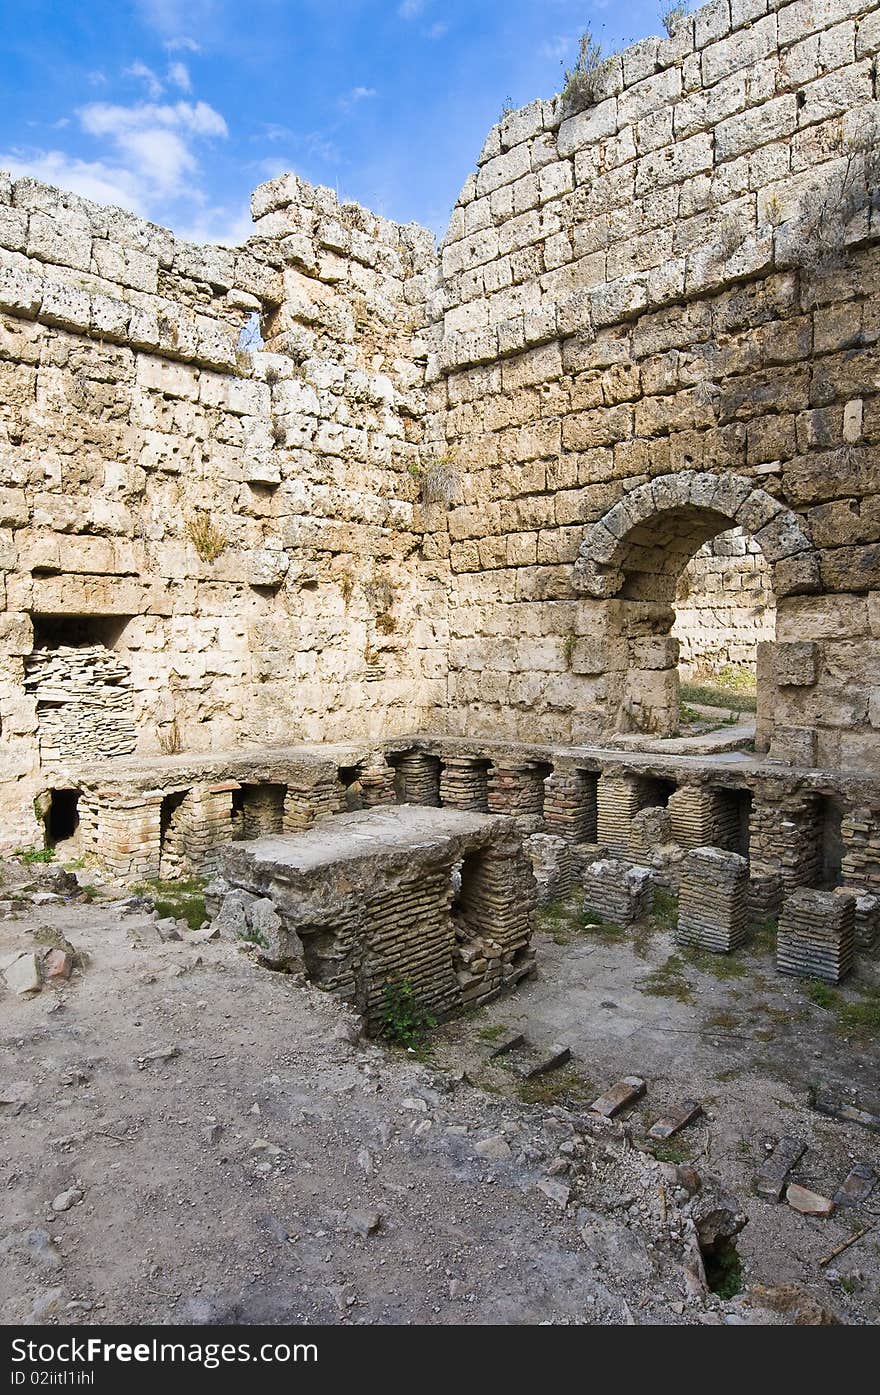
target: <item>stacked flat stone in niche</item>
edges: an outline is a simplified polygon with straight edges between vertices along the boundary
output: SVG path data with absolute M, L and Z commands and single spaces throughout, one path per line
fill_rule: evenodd
M 587 908 L 603 919 L 620 925 L 633 924 L 651 911 L 654 879 L 651 869 L 613 858 L 602 858 L 587 865 L 583 874 L 584 903 Z
M 880 818 L 867 808 L 859 808 L 844 817 L 841 828 L 841 835 L 846 849 L 842 864 L 842 871 L 846 884 L 861 888 L 867 893 L 880 896 Z
M 488 762 L 472 757 L 447 757 L 444 761 L 440 785 L 440 799 L 444 806 L 465 811 L 488 812 Z
M 692 849 L 683 859 L 680 872 L 679 911 L 675 939 L 678 944 L 719 953 L 729 953 L 743 943 L 747 935 L 749 881 L 747 860 L 739 855 L 711 847 Z
M 852 970 L 855 953 L 855 898 L 851 895 L 801 888 L 790 894 L 784 902 L 780 919 L 777 940 L 777 968 L 779 972 L 795 976 L 817 978 L 837 984 Z
M 401 790 L 403 802 L 432 807 L 440 807 L 440 759 L 425 752 L 413 752 L 403 756 L 398 765 L 401 778 Z
M 136 745 L 136 738 L 129 670 L 117 655 L 102 645 L 61 647 L 35 650 L 26 660 L 25 687 L 36 699 L 41 760 L 49 762 L 71 759 L 103 758 L 132 753 Z
M 880 897 L 866 893 L 857 896 L 855 908 L 855 937 L 857 949 L 869 952 L 873 950 L 880 938 Z

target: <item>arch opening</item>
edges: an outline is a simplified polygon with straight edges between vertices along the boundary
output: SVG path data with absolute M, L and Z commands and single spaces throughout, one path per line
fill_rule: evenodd
M 661 477 L 630 491 L 590 527 L 581 547 L 574 574 L 575 589 L 604 603 L 598 619 L 604 633 L 607 724 L 615 733 L 667 738 L 677 736 L 681 727 L 680 663 L 684 618 L 676 631 L 690 567 L 703 570 L 721 604 L 692 606 L 688 651 L 711 645 L 714 627 L 717 667 L 744 670 L 757 689 L 762 667 L 767 689 L 768 665 L 759 663 L 758 645 L 775 638 L 775 609 L 778 598 L 817 589 L 818 567 L 812 544 L 798 517 L 769 494 L 734 474 L 680 473 Z M 729 707 L 755 707 L 761 749 L 766 749 L 772 725 L 761 717 L 761 694 L 756 691 L 754 700 L 729 703 Z M 745 637 L 736 666 L 727 662 L 735 647 L 730 621 L 739 620 Z M 756 578 L 753 601 L 742 605 L 742 571 L 747 568 Z M 706 544 L 720 550 L 716 566 L 707 566 Z M 693 619 L 693 610 L 713 612 L 711 626 L 706 615 Z M 713 723 L 711 712 L 703 731 Z

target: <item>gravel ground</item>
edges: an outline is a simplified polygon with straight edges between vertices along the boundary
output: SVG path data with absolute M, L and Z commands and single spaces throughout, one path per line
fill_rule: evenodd
M 3 1126 L 0 1316 L 3 1322 L 124 1323 L 737 1323 L 823 1320 L 810 1293 L 848 1322 L 872 1320 L 868 1304 L 844 1311 L 827 1283 L 724 1301 L 704 1288 L 696 1239 L 700 1216 L 720 1193 L 705 1164 L 698 1194 L 672 1161 L 658 1162 L 632 1146 L 631 1129 L 584 1120 L 582 1109 L 475 1086 L 463 1068 L 473 1053 L 465 1034 L 456 1048 L 453 1028 L 442 1033 L 431 1065 L 358 1039 L 357 1021 L 347 1008 L 289 976 L 268 972 L 239 947 L 193 935 L 163 944 L 148 913 L 127 914 L 108 892 L 90 904 L 30 891 L 0 907 L 0 962 L 60 932 L 85 958 L 68 983 L 25 997 L 0 991 L 1 1115 Z M 528 988 L 496 1009 L 528 1008 Z M 36 874 L 14 865 L 4 879 L 21 882 Z M 474 1034 L 489 1020 L 482 1013 L 470 1021 Z

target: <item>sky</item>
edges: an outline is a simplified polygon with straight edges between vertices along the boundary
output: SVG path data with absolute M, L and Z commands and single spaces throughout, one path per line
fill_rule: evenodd
M 195 241 L 239 242 L 250 234 L 249 195 L 254 186 L 289 169 L 399 222 L 418 221 L 442 235 L 461 187 L 474 166 L 486 134 L 504 109 L 558 92 L 586 28 L 610 51 L 661 29 L 662 0 L 82 0 L 0 0 L 0 168 L 34 176 L 102 203 L 122 205 Z

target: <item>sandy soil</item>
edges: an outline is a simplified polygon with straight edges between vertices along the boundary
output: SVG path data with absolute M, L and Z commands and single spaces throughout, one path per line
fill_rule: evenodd
M 590 1041 L 602 1040 L 608 1051 L 591 1055 L 589 1074 L 602 1085 L 638 1066 L 650 1079 L 649 1108 L 688 1091 L 709 1094 L 705 1063 L 685 1063 L 696 1038 L 683 1036 L 679 1060 L 652 1061 L 650 1032 L 636 1051 L 630 1036 L 605 1031 L 588 993 L 611 994 L 596 972 L 628 978 L 627 962 L 578 957 L 584 946 L 542 943 L 543 975 L 514 997 L 442 1031 L 430 1065 L 359 1039 L 354 1014 L 327 996 L 259 966 L 239 947 L 193 935 L 164 944 L 144 910 L 129 915 L 107 892 L 91 904 L 8 888 L 0 917 L 0 959 L 38 947 L 34 932 L 45 926 L 63 934 L 85 958 L 68 983 L 26 998 L 0 991 L 0 1117 L 3 1123 L 0 1319 L 9 1322 L 683 1323 L 783 1320 L 748 1296 L 724 1302 L 693 1280 L 694 1207 L 671 1162 L 659 1163 L 632 1146 L 629 1128 L 589 1126 L 577 1102 L 523 1101 L 520 1090 L 471 1084 L 485 1069 L 487 1024 L 524 1021 L 538 1040 L 558 1033 L 558 999 L 564 988 L 585 1034 L 574 1047 L 583 1074 Z M 774 1128 L 810 1125 L 821 1177 L 839 1174 L 846 1153 L 866 1154 L 866 1134 L 805 1115 L 792 1085 L 766 1081 L 758 1097 L 748 1076 L 712 1089 L 711 1157 L 694 1159 L 711 1194 L 710 1169 L 739 1182 L 731 1138 L 747 1135 L 759 1151 Z M 877 1313 L 865 1279 L 851 1280 L 852 1294 L 817 1275 L 814 1258 L 846 1233 L 851 1220 L 815 1221 L 766 1206 L 766 1221 L 744 1195 L 751 1222 L 744 1233 L 749 1278 L 797 1280 L 849 1322 L 871 1321 Z M 843 1275 L 877 1270 L 862 1244 L 838 1268 Z M 781 1246 L 779 1263 L 760 1261 L 762 1236 Z M 18 868 L 12 881 L 38 875 Z

